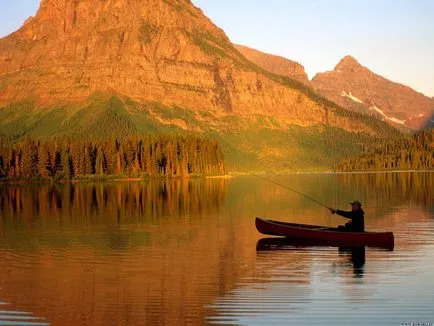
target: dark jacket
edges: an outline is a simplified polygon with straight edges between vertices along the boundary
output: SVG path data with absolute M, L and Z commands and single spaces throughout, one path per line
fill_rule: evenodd
M 351 219 L 351 231 L 354 232 L 364 232 L 364 213 L 363 209 L 360 208 L 359 210 L 355 211 L 345 211 L 337 210 L 336 213 L 341 216 Z

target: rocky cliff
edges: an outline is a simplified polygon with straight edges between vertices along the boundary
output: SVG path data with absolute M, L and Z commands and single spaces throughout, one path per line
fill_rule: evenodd
M 390 81 L 385 78 L 374 73 L 367 68 L 363 66 L 354 58 L 350 56 L 346 56 L 337 64 L 333 71 L 317 74 L 312 80 L 312 84 L 316 90 L 331 100 L 351 110 L 370 113 L 391 124 L 399 127 L 407 127 L 413 129 L 420 129 L 427 125 L 432 117 L 431 117 L 434 112 L 434 103 L 433 99 L 425 96 L 404 85 Z
M 273 81 L 249 67 L 250 63 L 234 48 L 222 30 L 215 26 L 201 11 L 186 0 L 111 0 L 102 2 L 65 0 L 43 0 L 35 17 L 28 20 L 17 32 L 0 41 L 0 72 L 1 86 L 0 101 L 2 105 L 24 99 L 30 95 L 36 99 L 38 104 L 49 104 L 82 100 L 96 92 L 112 92 L 143 101 L 151 101 L 208 111 L 235 112 L 240 114 L 261 113 L 277 115 L 319 114 L 323 109 L 303 96 L 306 106 L 301 108 L 296 102 L 299 92 Z M 306 112 L 306 107 L 312 108 Z
M 138 101 L 150 101 L 192 109 L 219 112 L 229 112 L 242 115 L 261 114 L 286 117 L 301 125 L 323 123 L 326 112 L 323 106 L 299 91 L 256 71 L 254 66 L 234 48 L 225 34 L 206 17 L 189 0 L 110 0 L 106 1 L 42 0 L 36 16 L 27 20 L 18 31 L 0 41 L 0 107 L 32 96 L 39 105 L 47 105 L 80 101 L 97 92 L 108 92 L 127 96 Z
M 276 74 L 289 77 L 294 79 L 306 85 L 310 85 L 310 82 L 303 66 L 303 65 L 280 56 L 265 53 L 245 46 L 239 45 L 234 45 L 238 50 L 242 54 L 249 60 L 257 65 L 262 68 Z
M 202 89 L 211 86 L 219 77 L 216 71 L 217 66 L 204 50 L 211 50 L 211 45 L 207 47 L 208 42 L 220 43 L 221 51 L 232 55 L 228 40 L 224 33 L 210 22 L 201 12 L 188 1 L 172 0 L 163 1 L 149 0 L 138 1 L 116 0 L 102 1 L 42 0 L 36 16 L 27 20 L 20 30 L 0 41 L 0 75 L 2 79 L 3 88 L 0 99 L 4 103 L 22 99 L 30 94 L 37 97 L 39 103 L 78 100 L 84 99 L 96 91 L 121 93 L 138 99 L 151 99 L 161 101 L 184 101 L 189 99 L 188 93 L 190 88 Z M 207 39 L 212 36 L 212 42 Z

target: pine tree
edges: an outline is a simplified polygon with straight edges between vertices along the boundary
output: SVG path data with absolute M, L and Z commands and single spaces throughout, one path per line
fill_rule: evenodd
M 0 138 L 0 177 L 27 178 L 38 176 L 44 178 L 52 176 L 59 178 L 69 178 L 84 175 L 122 174 L 126 172 L 130 174 L 139 175 L 144 172 L 149 176 L 186 176 L 192 173 L 214 173 L 224 171 L 223 156 L 218 142 L 191 136 L 186 138 L 160 135 L 156 137 L 133 137 L 122 140 L 113 139 L 109 141 L 79 141 L 63 138 L 55 138 L 46 142 L 36 142 L 29 138 L 13 145 Z M 420 164 L 424 166 L 433 160 L 429 157 L 420 159 Z
M 34 142 L 30 138 L 26 138 L 21 144 L 21 177 L 27 178 L 34 177 L 36 174 L 37 158 L 37 154 Z
M 66 179 L 70 179 L 72 175 L 72 167 L 71 162 L 70 155 L 69 151 L 65 149 L 62 154 L 61 157 L 61 164 L 62 168 L 61 172 L 61 176 Z
M 49 175 L 50 164 L 48 148 L 46 147 L 45 143 L 39 143 L 38 147 L 37 158 L 37 175 L 43 178 L 47 178 Z
M 89 152 L 90 145 L 89 147 L 86 143 L 83 148 L 84 154 L 83 152 L 82 161 L 82 171 L 83 175 L 89 175 L 93 174 L 91 156 Z
M 105 164 L 105 159 L 104 154 L 101 148 L 98 148 L 96 156 L 95 167 L 95 174 L 98 175 L 103 175 L 105 170 L 104 168 Z

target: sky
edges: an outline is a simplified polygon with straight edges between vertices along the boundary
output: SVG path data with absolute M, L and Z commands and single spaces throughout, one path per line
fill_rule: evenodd
M 310 79 L 318 72 L 330 71 L 346 55 L 352 55 L 364 66 L 390 80 L 404 84 L 430 97 L 434 96 L 434 0 L 269 0 L 192 0 L 214 23 L 224 30 L 232 42 L 254 48 L 258 50 L 288 58 L 303 64 Z M 19 28 L 27 17 L 34 15 L 39 4 L 39 0 L 0 0 L 0 38 Z

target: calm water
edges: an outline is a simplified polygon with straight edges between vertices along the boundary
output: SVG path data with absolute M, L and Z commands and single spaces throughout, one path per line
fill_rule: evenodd
M 263 247 L 254 225 L 255 216 L 312 224 L 335 225 L 346 222 L 318 205 L 285 189 L 255 177 L 241 177 L 230 179 L 185 180 L 63 185 L 0 186 L 0 325 L 200 325 L 205 324 L 258 325 L 309 325 L 397 325 L 414 322 L 434 323 L 434 173 L 404 173 L 398 174 L 314 175 L 269 176 L 274 180 L 308 194 L 331 206 L 346 209 L 352 199 L 361 199 L 366 213 L 366 227 L 370 230 L 392 230 L 395 234 L 395 251 L 372 248 L 357 252 L 343 251 L 333 247 L 303 247 L 289 244 Z

